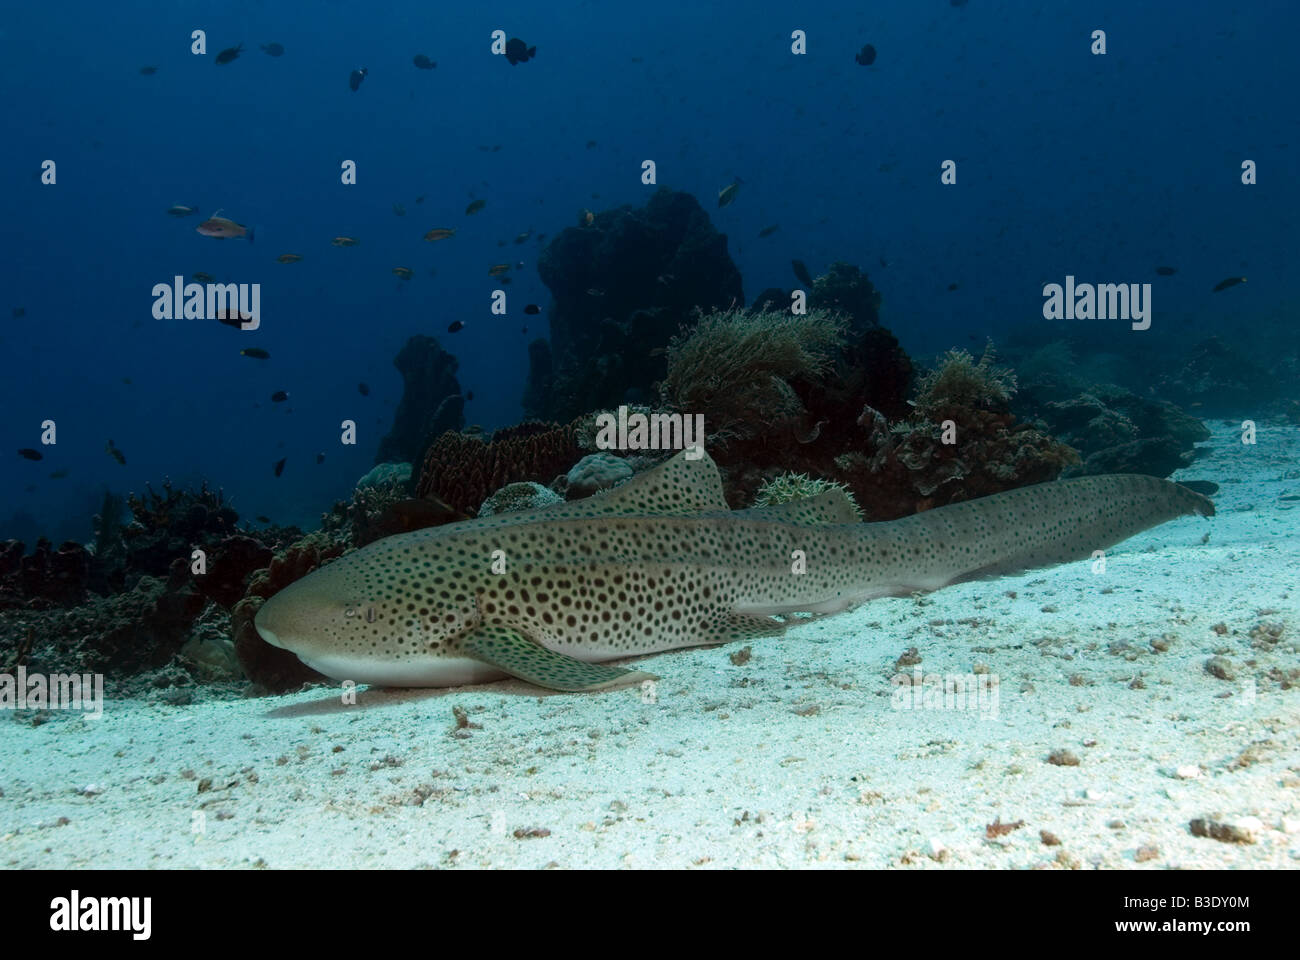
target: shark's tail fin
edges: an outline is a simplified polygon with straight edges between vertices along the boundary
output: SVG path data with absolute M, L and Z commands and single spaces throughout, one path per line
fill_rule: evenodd
M 1184 515 L 1212 516 L 1215 511 L 1212 500 L 1170 481 L 1142 475 L 1107 475 L 1029 486 L 972 501 L 951 505 L 897 521 L 900 530 L 923 552 L 933 550 L 943 584 L 1008 575 L 1030 569 L 1086 559 L 1138 533 Z

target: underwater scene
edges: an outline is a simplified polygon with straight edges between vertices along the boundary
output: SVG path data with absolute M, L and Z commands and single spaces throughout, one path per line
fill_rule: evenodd
M 1295 221 L 1300 202 L 1293 3 L 968 0 L 474 3 L 128 2 L 11 4 L 0 21 L 5 243 L 0 499 L 0 866 L 10 869 L 565 869 L 1144 870 L 1300 867 L 1300 309 Z M 74 897 L 50 921 L 96 930 Z

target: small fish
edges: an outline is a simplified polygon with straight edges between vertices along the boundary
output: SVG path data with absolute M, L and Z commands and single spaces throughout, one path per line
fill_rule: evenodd
M 422 54 L 416 54 L 413 59 L 413 63 L 418 69 L 429 70 L 436 68 L 437 63 L 426 56 Z
M 20 319 L 26 316 L 26 311 L 24 307 L 15 307 L 12 311 L 12 315 L 13 319 Z
M 237 47 L 227 48 L 219 52 L 215 59 L 215 64 L 220 65 L 227 64 L 238 58 L 243 48 L 242 41 Z
M 1155 270 L 1156 273 L 1161 276 L 1171 276 L 1177 273 L 1176 268 L 1168 266 L 1158 266 Z
M 215 277 L 208 273 L 200 271 L 201 272 L 195 272 L 191 277 L 194 281 L 207 283 L 208 282 L 215 282 Z
M 765 238 L 772 235 L 779 230 L 779 225 L 774 224 L 760 229 L 758 236 L 760 238 Z
M 791 261 L 793 271 L 797 279 L 807 287 L 813 287 L 814 283 L 805 264 L 800 260 L 795 259 Z
M 855 55 L 855 60 L 859 65 L 868 66 L 874 63 L 877 54 L 875 47 L 868 43 L 862 47 L 858 54 Z
M 656 347 L 649 351 L 649 358 L 655 358 L 666 355 L 667 351 L 665 347 Z
M 151 66 L 140 67 L 139 72 L 141 75 L 150 76 L 156 74 L 158 69 L 157 66 Z
M 595 287 L 587 289 L 586 294 L 592 297 L 601 297 L 605 296 L 605 290 L 600 288 L 593 288 Z
M 399 203 L 394 203 L 392 207 L 393 213 L 398 216 L 405 216 L 406 211 L 403 205 Z
M 656 280 L 659 284 L 667 286 L 671 284 L 676 279 L 675 275 L 668 273 L 657 276 Z
M 29 448 L 23 448 L 18 450 L 19 455 L 31 461 L 39 461 L 43 459 L 43 454 L 35 449 Z
M 506 263 L 492 265 L 489 269 L 489 275 L 494 277 L 503 275 L 509 271 L 510 265 Z
M 273 403 L 286 402 L 289 398 L 289 394 L 285 391 L 281 390 L 273 393 L 270 398 Z
M 287 459 L 288 458 L 282 458 L 276 462 L 273 468 L 274 476 L 278 478 L 283 472 Z
M 127 377 L 122 377 L 122 383 L 126 385 L 132 385 L 133 382 L 131 378 Z
M 517 234 L 514 239 L 515 244 L 525 243 L 529 238 L 531 234 L 531 230 Z
M 322 464 L 325 459 L 325 455 L 323 452 L 319 452 L 316 456 L 316 464 Z
M 1246 282 L 1247 278 L 1243 277 L 1230 277 L 1221 281 L 1214 287 L 1212 292 L 1219 292 L 1242 283 Z
M 358 391 L 362 396 L 366 396 L 370 395 L 370 388 L 366 383 L 362 382 L 358 384 Z
M 353 247 L 359 245 L 359 241 L 354 238 L 343 236 L 332 238 L 332 244 L 337 247 Z
M 254 239 L 254 230 L 229 219 L 214 215 L 198 225 L 196 229 L 201 235 L 221 239 L 246 237 L 251 243 Z
M 584 208 L 579 215 L 579 225 L 584 227 L 591 226 L 594 222 L 595 216 L 593 212 Z
M 425 199 L 425 195 L 417 196 L 416 201 L 417 204 L 422 204 Z
M 393 268 L 391 272 L 403 280 L 409 280 L 413 275 L 412 269 L 407 267 L 398 266 Z
M 269 518 L 263 515 L 259 515 L 254 518 L 259 522 L 264 524 L 268 524 L 271 522 Z
M 224 306 L 217 310 L 216 318 L 221 324 L 239 328 L 245 323 L 253 319 L 252 315 L 236 309 L 230 309 Z
M 499 282 L 504 285 L 510 284 L 513 280 L 508 276 L 499 276 Z
M 465 396 L 466 403 L 474 400 L 474 394 L 472 390 L 468 390 Z
M 260 49 L 268 55 L 272 57 L 279 57 L 285 52 L 285 48 L 280 44 L 276 42 L 260 45 Z
M 118 449 L 110 439 L 107 443 L 105 449 L 107 453 L 121 465 L 126 465 L 126 458 L 120 449 Z
M 175 217 L 183 217 L 192 215 L 197 213 L 197 207 L 179 204 L 175 204 L 168 208 L 166 212 Z
M 456 320 L 449 324 L 447 329 L 448 333 L 455 334 L 464 328 L 464 323 L 458 320 Z
M 486 201 L 480 198 L 473 201 L 469 204 L 465 210 L 465 215 L 471 215 L 479 211 L 485 207 Z
M 245 348 L 240 351 L 241 356 L 257 359 L 269 359 L 270 355 L 266 350 L 254 347 Z
M 529 304 L 525 306 L 523 313 L 530 315 L 535 315 L 540 314 L 541 311 L 539 306 L 535 304 Z
M 288 264 L 299 262 L 304 258 L 300 255 L 291 253 L 285 253 L 278 256 L 276 259 L 277 263 Z
M 369 71 L 365 68 L 361 68 L 351 72 L 349 79 L 349 86 L 353 93 L 357 91 Z
M 737 180 L 721 189 L 718 194 L 718 204 L 719 208 L 729 205 L 735 198 L 742 181 Z
M 512 38 L 507 43 L 505 49 L 505 57 L 512 66 L 521 63 L 526 62 L 536 55 L 536 46 L 529 47 L 525 42 L 518 38 Z
M 528 331 L 528 327 L 524 325 L 521 329 L 521 334 L 526 335 L 527 335 Z
M 65 479 L 69 474 L 69 470 L 65 468 L 53 471 L 49 475 L 51 479 Z
M 950 283 L 947 287 L 947 291 L 956 291 L 959 285 L 956 283 Z
M 424 236 L 425 241 L 437 241 L 449 238 L 455 235 L 456 231 L 454 228 L 434 228 L 427 232 Z

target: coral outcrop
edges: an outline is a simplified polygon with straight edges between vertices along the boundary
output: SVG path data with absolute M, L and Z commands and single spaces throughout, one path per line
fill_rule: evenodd
M 595 214 L 590 224 L 563 230 L 542 250 L 537 272 L 552 293 L 550 349 L 530 348 L 531 373 L 525 395 L 528 416 L 565 423 L 584 413 L 653 395 L 653 383 L 663 376 L 665 364 L 660 351 L 696 308 L 708 311 L 744 303 L 740 274 L 727 252 L 725 236 L 717 231 L 694 196 L 661 187 L 642 208 L 623 207 Z
M 493 493 L 510 483 L 532 481 L 549 485 L 557 475 L 564 474 L 583 455 L 577 445 L 575 424 L 526 423 L 498 431 L 486 442 L 479 437 L 453 432 L 445 433 L 436 440 L 425 456 L 416 493 L 419 498 L 434 498 L 469 516 L 474 516 L 482 503 Z
M 293 653 L 267 644 L 256 631 L 254 620 L 257 611 L 265 600 L 327 562 L 343 554 L 344 546 L 323 533 L 317 532 L 301 539 L 287 550 L 275 556 L 267 568 L 256 571 L 252 576 L 245 596 L 233 606 L 231 621 L 231 633 L 239 663 L 247 677 L 259 687 L 271 693 L 287 692 L 309 682 L 322 681 L 323 677 L 308 667 Z
M 464 398 L 456 376 L 458 363 L 455 357 L 443 349 L 434 337 L 417 335 L 411 337 L 395 357 L 394 364 L 403 377 L 404 387 L 391 430 L 380 442 L 375 463 L 396 462 L 418 463 L 433 439 L 445 431 L 462 429 Z

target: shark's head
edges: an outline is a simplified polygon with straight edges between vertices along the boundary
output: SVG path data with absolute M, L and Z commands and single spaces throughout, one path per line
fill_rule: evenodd
M 445 651 L 446 643 L 465 629 L 475 615 L 473 598 L 460 591 L 449 571 L 434 569 L 412 542 L 413 534 L 387 538 L 326 565 L 271 597 L 256 613 L 255 626 L 262 638 L 272 645 L 294 652 L 306 665 L 334 679 L 395 686 L 419 686 L 440 681 L 451 666 Z

